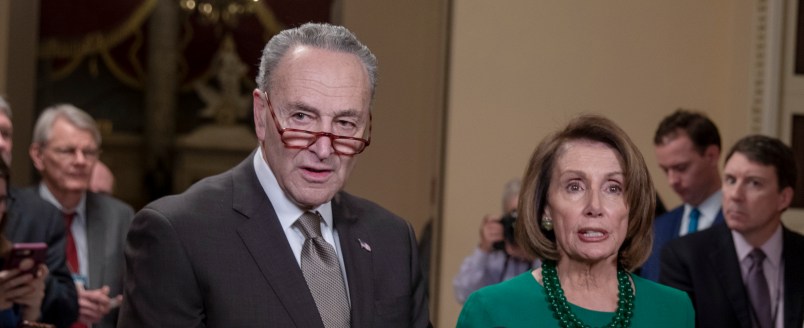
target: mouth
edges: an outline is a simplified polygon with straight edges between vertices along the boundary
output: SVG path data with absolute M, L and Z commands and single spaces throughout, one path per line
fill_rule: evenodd
M 581 240 L 585 242 L 598 242 L 607 239 L 608 235 L 608 231 L 598 229 L 594 229 L 588 228 L 590 229 L 582 229 L 578 231 L 578 235 Z
M 334 170 L 327 168 L 306 167 L 302 167 L 301 170 L 306 179 L 311 182 L 322 182 L 329 178 L 329 177 L 333 172 Z

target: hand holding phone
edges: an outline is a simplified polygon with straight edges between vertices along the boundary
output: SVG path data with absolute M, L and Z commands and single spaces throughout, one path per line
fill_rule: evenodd
M 5 261 L 4 270 L 18 269 L 23 261 L 26 259 L 30 259 L 34 262 L 31 267 L 21 271 L 21 274 L 31 274 L 36 276 L 39 265 L 45 262 L 47 248 L 47 244 L 41 242 L 37 243 L 17 243 L 13 244 L 9 257 Z

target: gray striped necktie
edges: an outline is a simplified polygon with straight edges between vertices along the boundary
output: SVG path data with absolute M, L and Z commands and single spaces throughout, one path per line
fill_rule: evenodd
M 323 239 L 320 229 L 320 216 L 316 213 L 306 212 L 293 224 L 303 232 L 305 239 L 301 254 L 301 268 L 306 281 L 314 299 L 325 328 L 350 327 L 350 305 L 346 294 L 345 285 L 340 266 L 334 247 Z

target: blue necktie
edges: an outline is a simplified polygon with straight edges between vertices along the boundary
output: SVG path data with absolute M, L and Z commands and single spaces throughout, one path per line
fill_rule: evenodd
M 695 232 L 698 230 L 698 223 L 700 215 L 700 211 L 696 208 L 693 208 L 690 213 L 689 215 L 688 234 Z

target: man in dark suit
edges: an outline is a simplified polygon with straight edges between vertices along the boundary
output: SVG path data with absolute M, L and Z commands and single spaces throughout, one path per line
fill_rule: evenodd
M 371 124 L 370 110 L 376 78 L 376 58 L 346 28 L 324 24 L 307 24 L 278 33 L 265 46 L 253 98 L 254 121 L 259 147 L 246 160 L 225 173 L 201 180 L 182 194 L 156 200 L 137 213 L 127 238 L 125 297 L 120 320 L 121 327 L 425 327 L 429 324 L 427 299 L 417 258 L 417 245 L 410 224 L 376 204 L 341 191 L 355 163 L 356 157 L 369 143 Z
M 58 208 L 64 216 L 66 241 L 65 245 L 67 262 L 76 284 L 80 310 L 77 326 L 111 328 L 117 325 L 117 306 L 122 300 L 122 282 L 124 266 L 123 248 L 125 236 L 134 214 L 133 209 L 121 201 L 106 195 L 89 192 L 89 179 L 100 152 L 101 137 L 93 118 L 83 111 L 71 105 L 63 104 L 47 108 L 41 113 L 34 127 L 34 134 L 29 153 L 42 178 L 40 185 L 31 189 L 46 201 Z
M 724 221 L 721 209 L 720 174 L 718 165 L 721 149 L 720 133 L 714 123 L 701 113 L 680 109 L 661 120 L 654 137 L 655 151 L 658 163 L 666 175 L 670 186 L 685 203 L 658 217 L 654 222 L 654 241 L 651 254 L 640 270 L 640 275 L 655 282 L 659 280 L 660 258 L 661 250 L 667 242 L 690 233 L 703 230 L 715 224 L 720 224 Z
M 9 241 L 19 243 L 43 242 L 49 245 L 45 262 L 50 272 L 46 281 L 45 296 L 42 303 L 42 322 L 55 325 L 60 328 L 67 327 L 76 320 L 78 313 L 78 307 L 76 290 L 66 265 L 64 243 L 65 245 L 64 223 L 57 209 L 43 200 L 35 193 L 28 190 L 22 190 L 10 188 L 5 234 Z M 11 108 L 4 99 L 0 96 L 0 158 L 10 165 L 13 146 L 13 129 Z
M 800 253 L 804 248 L 804 236 L 789 230 L 782 224 L 781 217 L 792 201 L 797 173 L 792 150 L 777 139 L 756 135 L 746 137 L 738 141 L 726 157 L 723 186 L 723 208 L 726 224 L 669 242 L 662 253 L 660 282 L 688 292 L 695 308 L 697 327 L 801 327 L 804 320 L 804 260 Z

